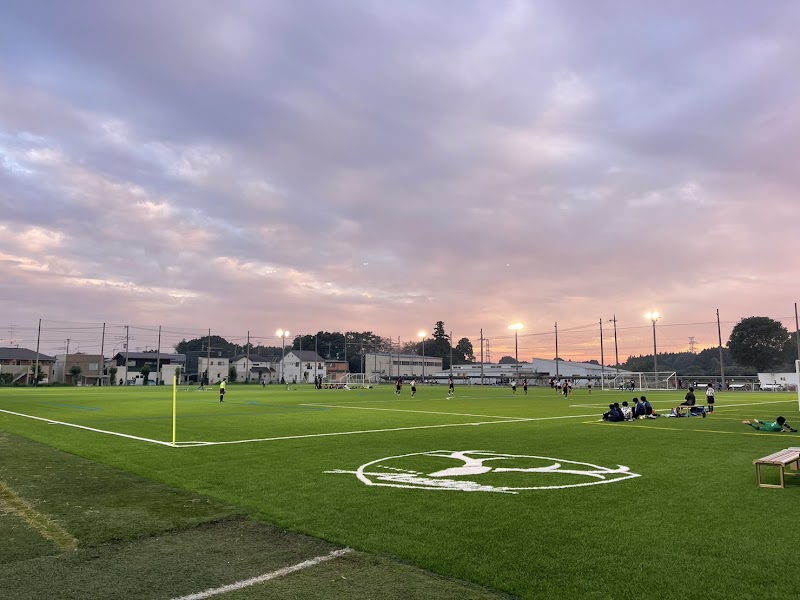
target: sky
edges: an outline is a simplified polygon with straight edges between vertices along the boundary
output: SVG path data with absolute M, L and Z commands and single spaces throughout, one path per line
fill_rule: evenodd
M 163 326 L 165 343 L 212 334 L 276 344 L 275 332 L 367 331 L 408 342 L 441 320 L 456 340 L 468 336 L 478 353 L 480 332 L 490 340 L 491 359 L 518 351 L 521 359 L 553 357 L 557 322 L 560 357 L 598 360 L 602 320 L 607 365 L 616 317 L 622 357 L 653 352 L 653 325 L 644 314 L 658 310 L 659 353 L 717 345 L 716 309 L 720 311 L 723 344 L 736 321 L 754 315 L 778 318 L 793 332 L 800 274 L 798 255 L 800 100 L 800 4 L 790 2 L 501 1 L 185 0 L 131 2 L 4 0 L 0 13 L 0 344 L 34 348 L 42 318 L 46 351 L 63 350 L 70 335 L 96 347 L 100 323 L 108 323 L 118 343 L 124 324 L 136 327 L 136 347 L 153 346 L 156 329 Z M 524 325 L 515 340 L 509 324 Z

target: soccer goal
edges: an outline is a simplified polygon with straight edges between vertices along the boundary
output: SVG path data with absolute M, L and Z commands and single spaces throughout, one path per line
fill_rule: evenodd
M 369 375 L 362 373 L 349 373 L 340 380 L 348 385 L 349 388 L 370 388 L 376 386 L 379 381 L 379 375 Z
M 632 383 L 635 390 L 669 390 L 677 388 L 677 379 L 676 372 L 634 372 L 617 375 L 613 381 L 613 388 L 623 390 L 630 389 Z

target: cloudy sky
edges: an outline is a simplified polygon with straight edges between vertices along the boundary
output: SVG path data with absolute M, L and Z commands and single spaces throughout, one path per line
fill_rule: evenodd
M 279 326 L 295 332 L 366 330 L 408 341 L 441 319 L 456 338 L 490 336 L 495 360 L 514 347 L 508 324 L 522 321 L 521 357 L 550 357 L 554 323 L 559 322 L 561 356 L 598 359 L 599 320 L 617 317 L 625 355 L 652 352 L 651 326 L 644 313 L 659 310 L 660 351 L 686 350 L 692 335 L 701 346 L 716 344 L 716 308 L 720 309 L 724 336 L 740 318 L 759 314 L 783 320 L 792 331 L 800 277 L 798 254 L 800 103 L 800 5 L 792 2 L 488 1 L 203 1 L 5 0 L 0 18 L 0 337 L 32 348 L 40 317 L 49 331 L 72 324 L 162 325 L 179 338 L 209 329 L 231 339 L 250 334 L 268 341 Z

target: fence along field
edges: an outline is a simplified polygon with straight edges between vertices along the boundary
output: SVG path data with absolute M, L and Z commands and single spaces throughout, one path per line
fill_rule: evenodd
M 422 387 L 413 401 L 406 390 L 397 398 L 389 385 L 369 390 L 312 390 L 233 385 L 221 404 L 215 392 L 178 392 L 177 439 L 183 447 L 171 448 L 171 399 L 168 388 L 105 388 L 1 390 L 0 428 L 170 484 L 249 508 L 264 520 L 350 547 L 399 557 L 430 570 L 525 597 L 573 598 L 588 594 L 621 598 L 662 597 L 664 588 L 684 597 L 696 596 L 698 584 L 711 596 L 741 598 L 754 596 L 792 597 L 770 586 L 763 575 L 778 563 L 790 568 L 800 566 L 800 560 L 783 552 L 800 532 L 792 517 L 800 487 L 790 477 L 785 490 L 758 490 L 752 460 L 787 446 L 800 446 L 798 434 L 765 434 L 741 425 L 742 419 L 773 419 L 779 413 L 797 422 L 797 399 L 792 393 L 718 393 L 716 412 L 709 418 L 661 419 L 614 425 L 597 421 L 607 402 L 629 400 L 632 394 L 580 390 L 567 400 L 548 389 L 532 388 L 528 396 L 502 388 L 459 388 L 449 401 L 441 386 Z M 676 392 L 647 392 L 656 410 L 663 411 L 681 400 Z M 693 561 L 692 577 L 674 576 L 677 561 Z M 751 523 L 781 523 L 767 537 Z M 610 564 L 628 566 L 625 578 L 616 577 Z

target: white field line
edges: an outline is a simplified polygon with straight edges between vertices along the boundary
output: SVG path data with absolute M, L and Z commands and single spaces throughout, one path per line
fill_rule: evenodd
M 115 436 L 167 446 L 172 446 L 171 442 L 162 441 L 126 434 L 94 428 L 86 426 L 69 423 L 15 412 L 1 409 L 0 412 L 22 417 L 46 422 L 52 424 L 62 425 L 109 435 Z
M 189 595 L 176 598 L 172 600 L 201 600 L 215 596 L 235 591 L 294 573 L 317 565 L 342 556 L 353 550 L 346 548 L 330 552 L 325 555 L 321 555 L 311 559 L 256 577 L 216 588 L 211 588 L 204 591 Z
M 223 445 L 287 440 L 360 434 L 404 431 L 453 427 L 474 426 L 511 423 L 541 421 L 577 418 L 597 417 L 597 414 L 586 414 L 582 415 L 573 415 L 550 417 L 528 418 L 517 418 L 505 417 L 501 420 L 482 422 L 454 423 L 445 424 L 366 430 L 297 435 L 266 438 L 211 442 L 207 441 L 199 442 L 179 442 L 178 447 L 189 447 Z
M 474 417 L 483 418 L 512 419 L 519 419 L 519 417 L 514 417 L 476 414 L 447 412 L 431 411 L 400 409 L 392 409 L 372 407 L 351 406 L 312 403 L 310 404 L 301 404 L 301 406 L 308 406 L 334 408 L 347 409 L 398 412 L 413 413 L 437 415 Z

